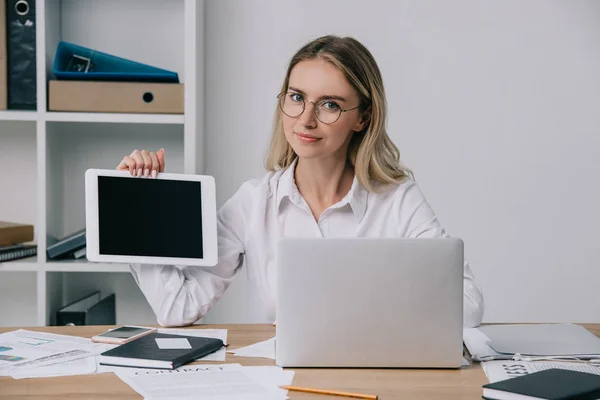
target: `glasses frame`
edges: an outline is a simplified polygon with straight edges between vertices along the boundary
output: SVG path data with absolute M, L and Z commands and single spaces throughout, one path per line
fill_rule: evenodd
M 317 105 L 323 102 L 333 101 L 331 100 L 322 100 L 317 103 L 309 100 L 303 99 L 303 106 L 302 110 L 298 115 L 294 116 L 288 114 L 283 110 L 283 106 L 281 97 L 289 93 L 299 94 L 302 95 L 301 93 L 286 91 L 286 92 L 279 93 L 277 97 L 280 110 L 287 116 L 291 118 L 299 118 L 303 114 L 306 109 L 306 103 L 308 102 L 313 104 L 313 113 L 315 116 L 315 118 L 324 124 L 329 125 L 336 123 L 340 118 L 343 112 L 347 112 L 356 109 L 360 108 L 360 105 L 350 108 L 344 109 L 340 108 L 338 116 L 334 121 L 330 122 L 325 122 L 320 119 L 317 110 Z

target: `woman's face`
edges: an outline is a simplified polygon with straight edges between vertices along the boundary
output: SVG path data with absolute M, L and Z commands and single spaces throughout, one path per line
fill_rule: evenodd
M 289 81 L 288 92 L 282 95 L 285 99 L 282 105 L 285 111 L 282 115 L 284 132 L 288 142 L 299 157 L 307 159 L 316 159 L 333 156 L 345 159 L 352 132 L 361 131 L 364 125 L 358 108 L 340 114 L 340 109 L 353 108 L 359 106 L 359 96 L 340 70 L 325 60 L 319 59 L 301 61 L 292 69 Z M 292 117 L 302 111 L 302 104 L 304 100 L 304 112 L 296 117 Z M 317 110 L 319 119 L 315 114 Z

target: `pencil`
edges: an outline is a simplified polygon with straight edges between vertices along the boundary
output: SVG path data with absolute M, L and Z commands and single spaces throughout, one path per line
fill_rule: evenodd
M 308 388 L 291 386 L 280 386 L 280 388 L 288 390 L 309 393 L 341 396 L 372 400 L 377 400 L 378 396 L 376 395 L 365 394 L 345 392 L 339 391 L 328 390 Z

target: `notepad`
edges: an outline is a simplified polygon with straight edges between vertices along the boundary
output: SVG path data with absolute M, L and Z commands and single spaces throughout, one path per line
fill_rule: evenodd
M 547 370 L 528 375 L 488 384 L 483 386 L 483 398 L 490 400 L 516 400 L 523 399 L 534 400 L 538 399 L 555 400 L 560 400 L 595 399 L 600 398 L 600 376 L 581 372 L 556 369 Z
M 152 333 L 103 353 L 100 357 L 100 364 L 105 365 L 163 369 L 173 369 L 220 349 L 224 344 L 221 339 L 187 336 Z

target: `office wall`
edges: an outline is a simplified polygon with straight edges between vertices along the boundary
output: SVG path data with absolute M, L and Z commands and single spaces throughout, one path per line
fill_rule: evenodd
M 600 302 L 597 297 L 600 280 L 600 185 L 600 2 L 596 1 L 447 1 L 273 0 L 208 0 L 206 7 L 206 171 L 216 177 L 220 205 L 246 180 L 263 174 L 262 163 L 268 142 L 275 101 L 289 58 L 304 43 L 323 34 L 351 35 L 362 41 L 375 55 L 383 74 L 389 102 L 389 133 L 401 150 L 403 161 L 413 169 L 424 192 L 448 232 L 465 240 L 466 254 L 486 296 L 485 321 L 600 321 Z M 242 274 L 204 322 L 248 322 L 262 319 Z

